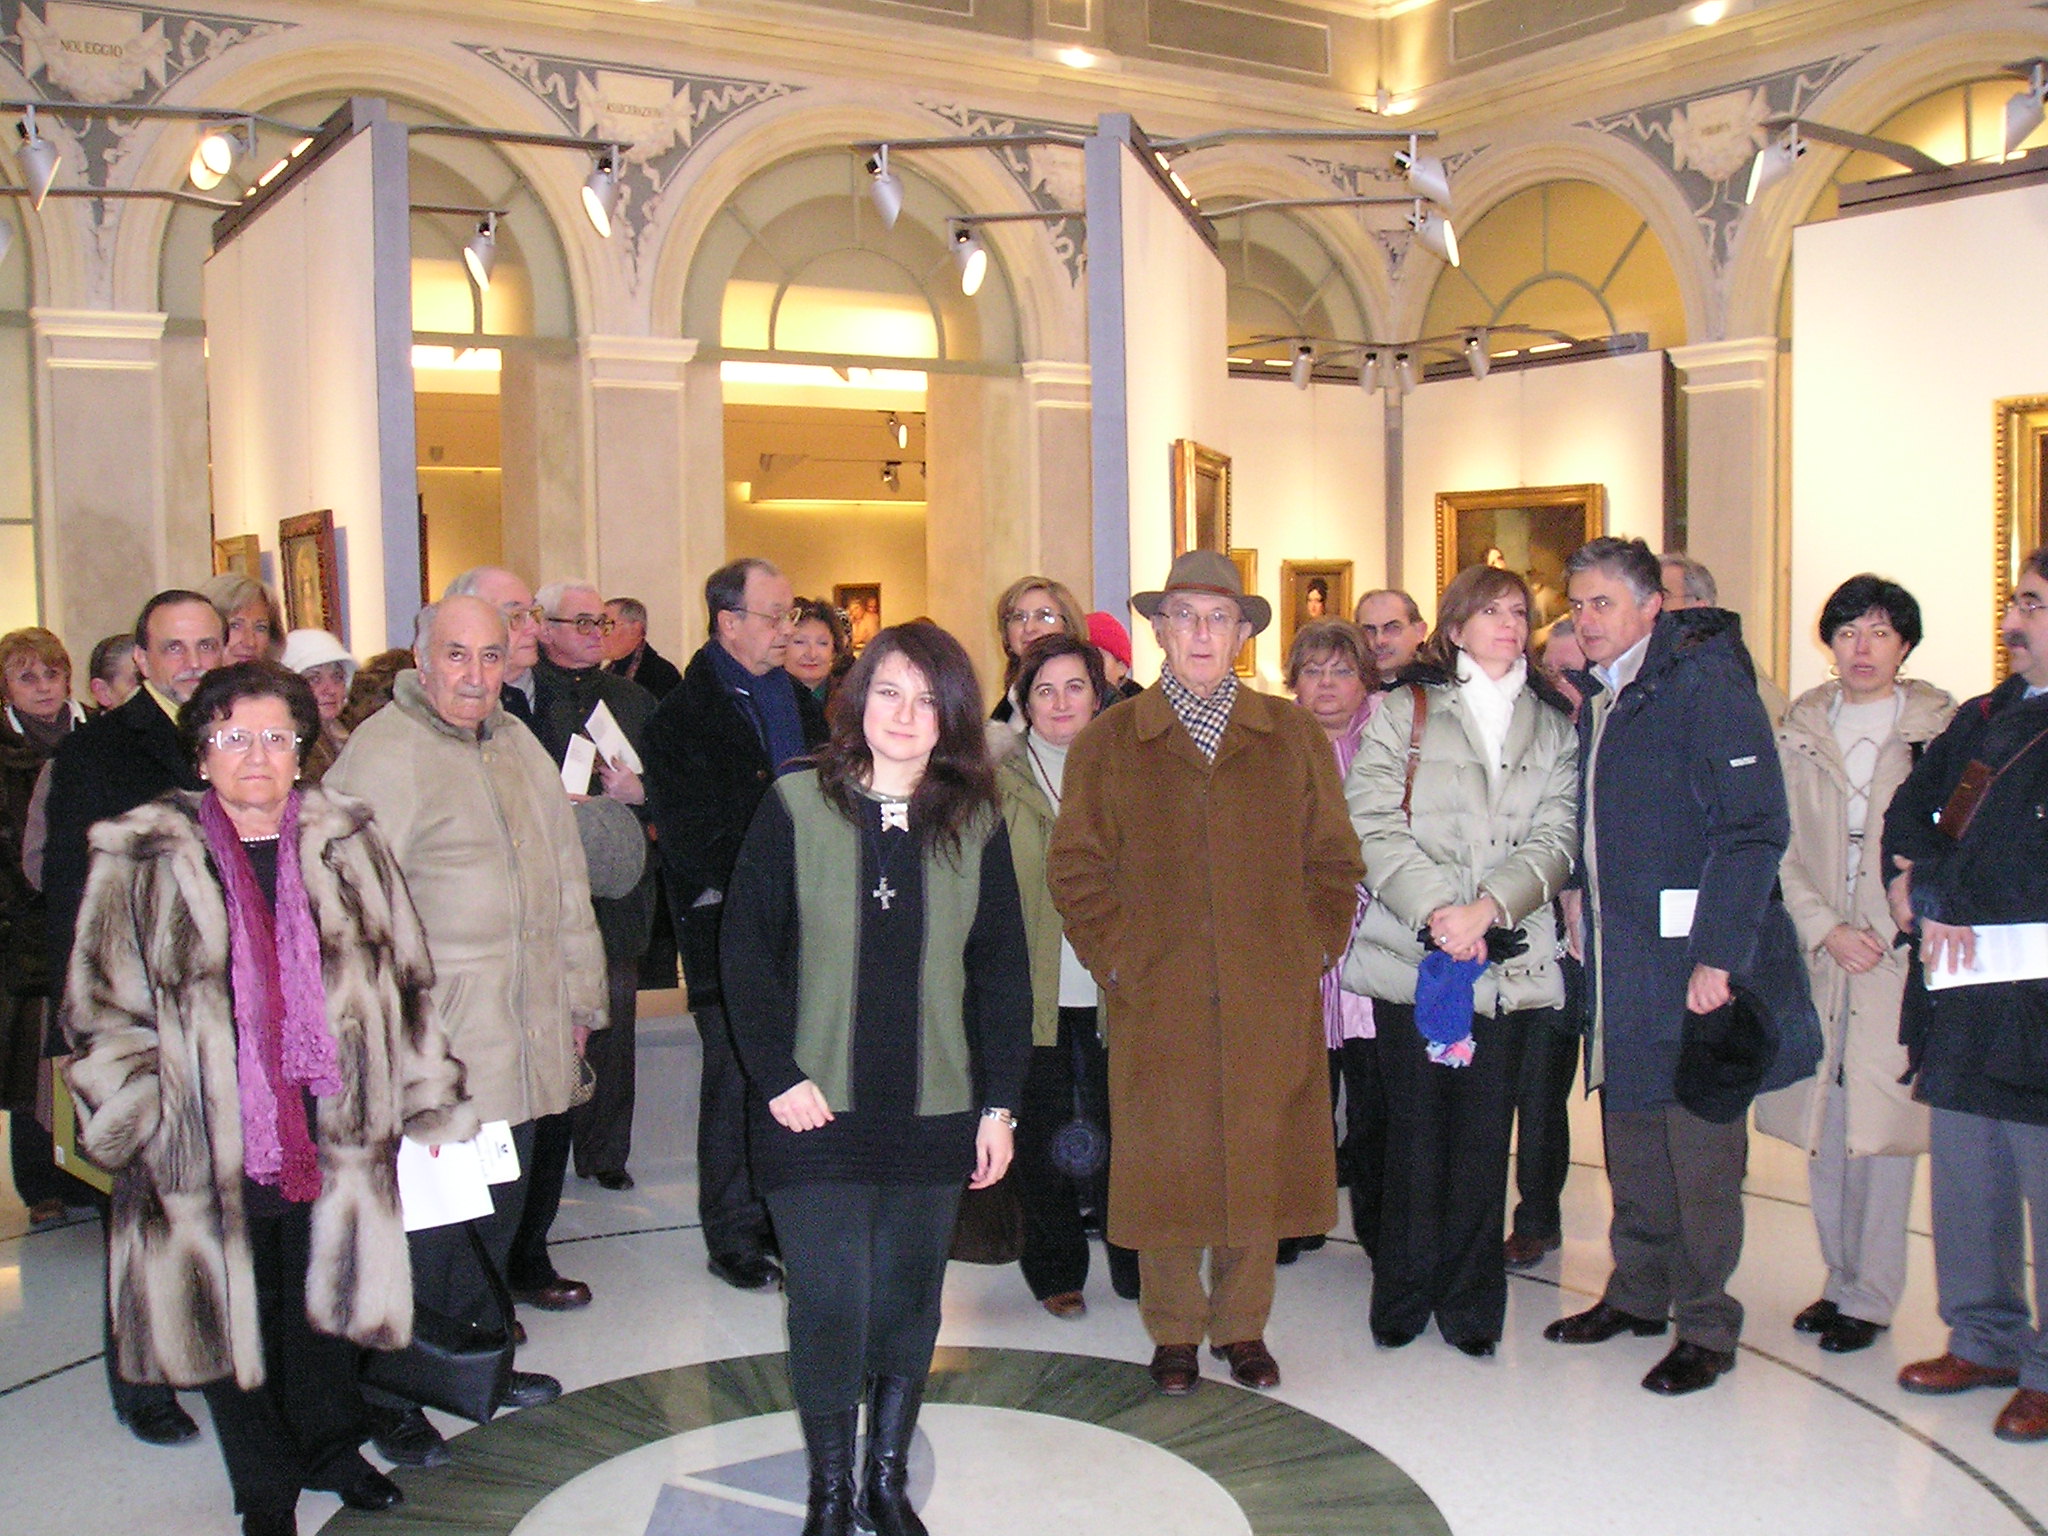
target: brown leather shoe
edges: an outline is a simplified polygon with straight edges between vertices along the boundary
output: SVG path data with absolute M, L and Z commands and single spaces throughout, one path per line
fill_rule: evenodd
M 1504 1257 L 1507 1267 L 1514 1269 L 1524 1269 L 1535 1265 L 1548 1253 L 1561 1247 L 1561 1237 L 1537 1238 L 1517 1233 L 1509 1236 L 1504 1243 Z
M 2016 1386 L 2018 1381 L 2017 1370 L 1991 1368 L 1961 1358 L 1950 1352 L 1940 1356 L 1906 1365 L 1899 1373 L 1898 1384 L 1904 1391 L 1924 1395 L 1948 1395 L 1990 1386 Z
M 1995 1435 L 2002 1440 L 2018 1443 L 2038 1442 L 2048 1438 L 2048 1392 L 2021 1387 L 2013 1396 L 1998 1415 L 1994 1428 Z
M 1211 1355 L 1228 1362 L 1232 1379 L 1241 1386 L 1256 1390 L 1267 1390 L 1280 1384 L 1280 1370 L 1261 1338 L 1210 1347 Z
M 1083 1294 L 1078 1291 L 1067 1291 L 1043 1298 L 1042 1303 L 1045 1310 L 1055 1317 L 1065 1320 L 1077 1319 L 1086 1315 L 1087 1307 Z
M 513 1294 L 518 1301 L 546 1311 L 563 1311 L 574 1310 L 589 1305 L 593 1297 L 588 1285 L 580 1281 L 559 1277 L 545 1286 L 531 1289 L 514 1289 Z
M 1156 1347 L 1149 1371 L 1160 1392 L 1165 1395 L 1180 1396 L 1192 1393 L 1199 1384 L 1200 1376 L 1197 1346 L 1193 1344 L 1163 1344 Z

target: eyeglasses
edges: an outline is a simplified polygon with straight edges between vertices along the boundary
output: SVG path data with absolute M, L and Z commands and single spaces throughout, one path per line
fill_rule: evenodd
M 508 626 L 515 628 L 525 624 L 537 625 L 548 618 L 544 610 L 538 605 L 527 606 L 505 605 L 502 610 Z
M 1005 626 L 1019 626 L 1033 622 L 1046 626 L 1059 627 L 1064 626 L 1064 616 L 1059 609 L 1048 606 L 1029 610 L 1012 609 L 1004 614 Z
M 794 608 L 768 611 L 741 609 L 737 611 L 753 617 L 761 618 L 777 629 L 794 626 L 800 616 Z
M 1305 678 L 1344 681 L 1356 679 L 1360 674 L 1356 668 L 1348 664 L 1311 664 L 1300 666 L 1298 675 Z
M 2048 603 L 2028 593 L 2014 593 L 2009 598 L 2007 604 L 2008 610 L 2016 610 L 2030 618 L 2048 608 Z
M 573 626 L 579 634 L 586 636 L 594 634 L 609 635 L 617 628 L 617 621 L 608 615 L 556 616 L 546 615 L 546 622 Z
M 1176 606 L 1165 611 L 1162 616 L 1171 628 L 1184 633 L 1189 633 L 1201 630 L 1230 632 L 1242 621 L 1234 609 L 1215 609 L 1204 612 Z
M 247 755 L 259 741 L 267 754 L 296 754 L 299 740 L 295 732 L 278 728 L 267 728 L 259 732 L 239 727 L 219 730 L 206 738 L 210 745 L 221 752 L 237 756 Z

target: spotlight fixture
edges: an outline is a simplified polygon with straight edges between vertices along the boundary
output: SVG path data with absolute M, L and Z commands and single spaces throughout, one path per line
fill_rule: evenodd
M 1367 349 L 1361 355 L 1359 370 L 1359 384 L 1369 393 L 1376 393 L 1382 386 L 1383 355 L 1379 349 Z
M 900 179 L 889 169 L 888 146 L 884 143 L 867 163 L 871 175 L 870 196 L 886 230 L 893 230 L 900 214 L 904 199 L 904 188 Z
M 951 224 L 951 243 L 954 256 L 960 271 L 960 284 L 963 295 L 971 298 L 977 294 L 985 279 L 988 265 L 988 256 L 978 237 L 964 224 Z
M 1296 345 L 1290 369 L 1290 381 L 1296 389 L 1305 391 L 1310 384 L 1315 358 L 1314 348 L 1311 343 L 1301 342 Z
M 1412 354 L 1405 350 L 1394 353 L 1393 361 L 1395 380 L 1400 394 L 1404 396 L 1416 389 L 1417 377 Z
M 1408 149 L 1396 152 L 1393 157 L 1394 167 L 1405 175 L 1410 189 L 1415 195 L 1449 209 L 1452 201 L 1446 170 L 1440 158 L 1420 153 L 1418 141 L 1411 138 Z
M 902 465 L 900 461 L 888 461 L 883 464 L 881 472 L 881 480 L 886 489 L 893 493 L 901 492 L 901 471 Z
M 239 157 L 254 153 L 255 137 L 253 123 L 241 129 L 218 129 L 202 137 L 195 147 L 189 163 L 188 176 L 193 186 L 200 191 L 211 191 L 225 179 Z
M 1467 333 L 1463 347 L 1463 357 L 1474 380 L 1482 380 L 1487 376 L 1491 361 L 1487 348 L 1487 333 L 1482 329 Z
M 2005 154 L 2010 156 L 2041 126 L 2048 109 L 2044 109 L 2044 102 L 2048 102 L 2048 60 L 2036 59 L 2031 62 L 2028 85 L 2007 102 L 2005 110 Z
M 491 211 L 485 213 L 475 232 L 464 246 L 463 258 L 469 273 L 480 292 L 487 292 L 490 286 L 497 251 L 496 230 L 497 212 Z
M 590 222 L 601 237 L 610 238 L 612 221 L 620 195 L 619 151 L 617 146 L 609 146 L 599 154 L 594 168 L 582 190 L 583 205 Z
M 54 181 L 60 158 L 57 148 L 39 135 L 36 124 L 35 110 L 32 106 L 25 109 L 25 115 L 17 130 L 22 140 L 16 153 L 32 207 L 39 212 Z
M 1441 212 L 1430 210 L 1425 212 L 1422 202 L 1418 200 L 1406 221 L 1423 246 L 1451 267 L 1459 266 L 1459 254 L 1454 228 Z
M 909 430 L 908 426 L 897 413 L 892 412 L 887 415 L 886 428 L 898 448 L 907 448 Z
M 1807 152 L 1807 143 L 1799 136 L 1798 125 L 1794 123 L 1787 126 L 1783 134 L 1767 143 L 1754 159 L 1745 197 L 1746 203 L 1753 204 L 1762 192 L 1791 171 L 1799 158 Z

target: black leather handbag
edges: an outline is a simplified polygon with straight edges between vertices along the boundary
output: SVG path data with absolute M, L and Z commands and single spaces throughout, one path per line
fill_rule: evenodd
M 400 1350 L 367 1352 L 362 1362 L 360 1380 L 413 1403 L 442 1410 L 479 1424 L 489 1422 L 499 1405 L 514 1364 L 513 1300 L 473 1221 L 464 1223 L 474 1254 L 485 1275 L 499 1314 L 495 1328 L 454 1319 L 427 1307 L 415 1307 L 413 1343 Z

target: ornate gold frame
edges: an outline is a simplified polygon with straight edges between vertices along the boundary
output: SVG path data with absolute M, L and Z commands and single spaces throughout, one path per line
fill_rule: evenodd
M 2048 514 L 2044 514 L 2044 454 L 2048 454 L 2048 396 L 2003 398 L 1995 402 L 1995 523 L 1992 622 L 1994 677 L 2001 681 L 2008 675 L 2009 661 L 2002 638 L 2004 614 L 2023 561 L 2030 552 L 2048 540 Z
M 1222 554 L 1229 549 L 1231 509 L 1231 461 L 1229 456 L 1188 439 L 1178 439 L 1172 443 L 1172 510 L 1174 559 L 1193 549 L 1210 549 Z M 1203 514 L 1201 491 L 1205 485 L 1214 487 L 1206 518 Z
M 1542 508 L 1578 509 L 1582 518 L 1581 544 L 1605 532 L 1605 486 L 1592 483 L 1539 487 L 1520 487 L 1481 491 L 1439 493 L 1436 498 L 1437 593 L 1441 593 L 1456 573 L 1455 561 L 1458 542 L 1458 520 L 1463 513 Z
M 1249 548 L 1232 548 L 1227 551 L 1228 558 L 1237 566 L 1244 591 L 1248 594 L 1256 594 L 1257 551 Z M 1247 639 L 1235 658 L 1234 670 L 1237 676 L 1249 679 L 1255 675 L 1257 637 Z
M 1283 671 L 1298 629 L 1297 612 L 1311 579 L 1320 578 L 1326 583 L 1327 595 L 1325 617 L 1349 619 L 1353 609 L 1353 562 L 1349 560 L 1329 560 L 1282 561 L 1278 617 L 1280 626 L 1279 645 L 1280 665 Z

